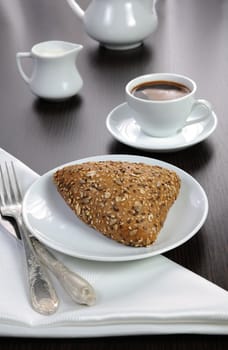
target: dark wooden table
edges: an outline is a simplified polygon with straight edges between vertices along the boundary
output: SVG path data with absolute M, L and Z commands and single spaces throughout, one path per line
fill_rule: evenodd
M 227 116 L 228 106 L 228 44 L 227 40 L 228 26 L 228 2 L 224 0 L 160 0 L 157 5 L 159 23 L 157 30 L 145 43 L 143 47 L 127 52 L 112 52 L 99 47 L 97 43 L 87 36 L 80 22 L 64 0 L 2 0 L 0 4 L 0 146 L 24 162 L 40 174 L 62 163 L 92 155 L 117 153 L 143 155 L 167 161 L 187 171 L 197 179 L 207 192 L 210 207 L 208 219 L 198 234 L 188 242 L 165 255 L 171 259 L 220 286 L 228 291 L 227 264 L 228 205 L 228 155 L 227 148 L 228 120 Z M 186 74 L 198 82 L 198 96 L 211 100 L 219 122 L 217 130 L 210 138 L 200 144 L 180 152 L 163 154 L 142 152 L 123 145 L 113 139 L 106 129 L 105 120 L 109 111 L 124 100 L 124 86 L 131 78 L 146 73 L 167 71 Z M 16 67 L 15 57 L 16 51 L 27 51 L 37 42 L 54 39 L 64 40 L 81 43 L 84 47 L 78 58 L 78 68 L 84 80 L 84 86 L 79 96 L 61 103 L 50 103 L 34 97 L 20 77 Z M 122 337 L 111 338 L 56 340 L 1 338 L 0 349 L 14 350 L 39 348 L 46 349 L 102 349 L 107 346 L 111 349 L 225 349 L 228 345 L 228 338 L 224 336 L 190 335 Z M 88 6 L 89 0 L 81 1 L 84 7 Z M 28 63 L 27 70 L 32 70 Z

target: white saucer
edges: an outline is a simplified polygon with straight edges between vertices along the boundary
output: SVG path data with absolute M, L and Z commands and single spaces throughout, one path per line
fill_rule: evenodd
M 216 129 L 217 123 L 217 117 L 213 110 L 211 116 L 205 121 L 184 127 L 180 132 L 170 137 L 163 138 L 153 137 L 145 134 L 135 120 L 131 115 L 131 111 L 128 107 L 127 103 L 123 103 L 112 110 L 107 117 L 106 122 L 107 129 L 117 140 L 129 146 L 148 151 L 159 152 L 168 152 L 180 150 L 196 144 L 206 139 Z

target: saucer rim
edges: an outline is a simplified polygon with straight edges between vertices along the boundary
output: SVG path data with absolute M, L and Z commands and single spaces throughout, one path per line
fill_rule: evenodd
M 216 129 L 217 128 L 218 120 L 217 116 L 214 110 L 211 111 L 209 119 L 213 119 L 213 124 L 211 128 L 207 133 L 202 135 L 201 137 L 197 137 L 192 141 L 184 143 L 170 147 L 166 145 L 154 146 L 149 147 L 141 145 L 137 145 L 136 143 L 129 140 L 126 140 L 120 137 L 117 134 L 111 126 L 110 120 L 111 120 L 116 111 L 126 106 L 128 109 L 127 104 L 127 102 L 123 102 L 112 109 L 109 113 L 106 118 L 106 127 L 110 133 L 115 139 L 124 144 L 128 146 L 147 151 L 162 152 L 166 152 L 182 150 L 189 147 L 193 146 L 203 141 L 209 137 Z M 169 137 L 163 137 L 165 138 L 160 138 L 162 139 L 166 139 Z M 158 138 L 150 136 L 153 139 Z M 133 117 L 131 118 L 135 120 Z

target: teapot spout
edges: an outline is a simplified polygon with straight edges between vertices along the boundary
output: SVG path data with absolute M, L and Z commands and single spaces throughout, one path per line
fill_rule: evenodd
M 79 6 L 75 0 L 67 0 L 67 1 L 69 5 L 76 14 L 80 19 L 83 19 L 85 13 L 83 9 Z

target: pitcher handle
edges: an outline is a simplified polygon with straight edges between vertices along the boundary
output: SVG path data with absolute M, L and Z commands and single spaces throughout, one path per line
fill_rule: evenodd
M 16 59 L 19 72 L 22 77 L 27 84 L 31 83 L 30 82 L 30 79 L 25 73 L 22 67 L 21 62 L 21 58 L 32 58 L 32 56 L 30 52 L 18 52 L 16 55 Z
M 78 4 L 75 0 L 67 0 L 67 1 L 69 5 L 72 9 L 77 15 L 81 20 L 83 18 L 85 13 L 84 11 Z

